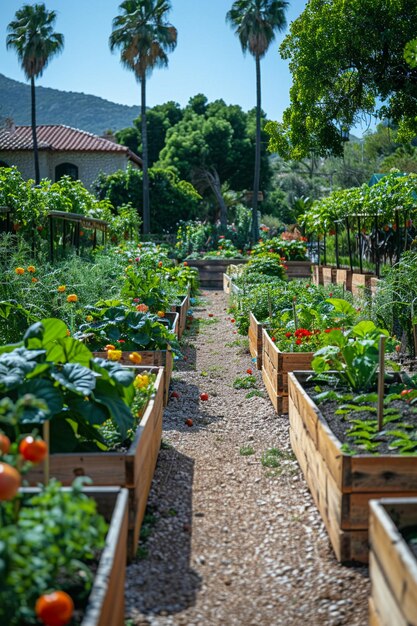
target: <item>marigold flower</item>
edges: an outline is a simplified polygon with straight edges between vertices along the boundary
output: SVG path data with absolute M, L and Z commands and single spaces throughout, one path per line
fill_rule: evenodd
M 86 316 L 86 321 L 89 322 L 93 321 L 93 316 L 89 315 Z
M 137 389 L 141 389 L 147 387 L 149 384 L 149 377 L 147 374 L 139 375 L 138 374 L 133 382 L 134 387 Z
M 162 261 L 159 261 L 158 263 L 158 267 L 161 268 L 163 267 L 163 265 Z
M 107 352 L 107 356 L 109 360 L 116 361 L 120 360 L 122 356 L 122 350 L 112 349 L 114 350 L 110 349 Z
M 132 269 L 133 269 L 133 266 L 132 265 L 128 265 L 125 269 L 126 273 L 127 272 Z
M 78 300 L 78 296 L 75 294 L 69 294 L 67 297 L 67 302 L 71 303 L 73 302 L 77 302 Z
M 18 275 L 23 275 L 25 273 L 25 269 L 21 267 L 16 267 L 15 269 L 15 273 Z
M 165 317 L 165 312 L 160 310 L 160 311 L 157 312 L 157 316 L 161 318 Z
M 107 350 L 115 350 L 115 346 L 112 344 L 107 344 L 104 349 Z
M 149 307 L 146 304 L 142 303 L 138 305 L 137 304 L 136 309 L 137 311 L 145 313 L 149 311 Z
M 34 277 L 32 277 L 31 282 L 34 283 L 38 282 L 38 279 Z
M 61 285 L 57 287 L 57 291 L 60 293 L 62 293 L 66 291 L 66 287 L 65 285 Z
M 138 352 L 134 352 L 129 354 L 129 359 L 133 364 L 138 365 L 142 362 L 142 357 Z
M 27 267 L 27 271 L 30 273 L 35 273 L 36 271 L 36 270 L 35 266 L 31 265 Z
M 184 266 L 188 266 L 188 262 L 184 261 L 183 264 Z

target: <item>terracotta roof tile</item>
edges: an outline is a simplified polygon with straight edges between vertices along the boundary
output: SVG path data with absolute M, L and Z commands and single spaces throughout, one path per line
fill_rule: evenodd
M 40 150 L 45 149 L 61 151 L 81 151 L 110 152 L 123 152 L 132 160 L 141 164 L 141 159 L 126 147 L 104 138 L 99 137 L 89 132 L 62 125 L 38 125 L 37 132 L 38 146 Z M 32 133 L 31 126 L 16 126 L 13 130 L 7 129 L 0 129 L 0 150 L 33 150 Z

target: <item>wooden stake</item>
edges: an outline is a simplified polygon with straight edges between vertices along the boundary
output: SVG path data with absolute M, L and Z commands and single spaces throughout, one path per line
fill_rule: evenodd
M 381 335 L 379 341 L 379 360 L 378 383 L 378 402 L 377 409 L 378 427 L 378 431 L 381 431 L 383 427 L 383 415 L 384 397 L 385 375 L 385 350 L 386 336 Z
M 49 483 L 50 473 L 50 424 L 49 420 L 46 420 L 43 425 L 43 437 L 45 442 L 47 446 L 47 454 L 44 461 L 44 484 L 46 485 Z

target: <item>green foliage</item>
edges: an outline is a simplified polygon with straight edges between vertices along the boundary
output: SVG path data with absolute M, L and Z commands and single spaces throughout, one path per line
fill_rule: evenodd
M 149 178 L 151 202 L 151 232 L 173 231 L 179 219 L 190 219 L 198 214 L 201 197 L 190 183 L 179 178 L 172 169 L 165 169 L 154 167 L 149 169 Z M 95 183 L 95 189 L 98 197 L 102 200 L 106 199 L 117 208 L 130 203 L 141 216 L 143 208 L 142 185 L 142 171 L 129 167 L 125 172 L 121 170 L 109 175 L 101 173 Z
M 313 370 L 319 375 L 332 370 L 338 372 L 341 380 L 353 390 L 365 392 L 375 387 L 379 353 L 379 340 L 381 335 L 388 337 L 389 333 L 385 330 L 376 327 L 372 321 L 361 321 L 348 331 L 332 330 L 328 335 L 328 344 L 316 352 L 312 364 Z M 394 342 L 388 342 L 389 347 L 393 350 Z
M 46 319 L 32 325 L 26 332 L 21 343 L 0 347 L 0 397 L 7 397 L 15 401 L 25 397 L 35 397 L 44 401 L 47 407 L 47 411 L 30 403 L 20 417 L 20 427 L 26 428 L 41 424 L 48 418 L 51 423 L 51 450 L 69 452 L 82 449 L 106 449 L 106 443 L 98 427 L 110 418 L 124 439 L 133 422 L 130 407 L 134 397 L 133 373 L 114 363 L 93 359 L 91 353 L 84 344 L 67 335 L 66 325 L 59 319 Z
M 239 454 L 242 456 L 250 456 L 256 453 L 253 447 L 251 446 L 242 446 L 241 448 L 240 446 Z
M 281 259 L 279 254 L 271 253 L 263 253 L 251 258 L 249 262 L 243 267 L 242 275 L 245 276 L 255 273 L 282 278 L 285 276 L 285 270 L 282 264 Z
M 361 116 L 373 114 L 378 107 L 380 117 L 388 118 L 416 131 L 416 69 L 411 69 L 404 59 L 404 47 L 415 35 L 415 23 L 417 19 L 417 8 L 413 0 L 400 0 L 394 3 L 383 3 L 372 0 L 360 0 L 324 2 L 320 0 L 309 0 L 303 12 L 292 24 L 289 33 L 281 46 L 281 57 L 289 60 L 293 81 L 290 107 L 283 113 L 283 123 L 269 124 L 268 131 L 271 135 L 270 149 L 286 158 L 300 159 L 312 152 L 323 155 L 330 153 L 341 155 L 343 151 L 342 130 L 346 131 L 359 122 Z
M 60 588 L 70 593 L 78 588 L 80 605 L 85 605 L 93 582 L 93 575 L 87 564 L 97 558 L 99 549 L 103 549 L 107 527 L 103 517 L 96 513 L 96 502 L 81 492 L 81 483 L 78 479 L 72 487 L 64 491 L 58 482 L 52 480 L 47 486 L 41 487 L 40 494 L 20 496 L 18 502 L 0 503 L 2 522 L 0 529 L 0 622 L 6 626 L 18 626 L 23 623 L 35 623 L 34 607 L 37 598 L 47 590 L 55 587 L 58 579 Z
M 236 378 L 233 383 L 233 387 L 236 389 L 250 389 L 254 387 L 256 387 L 256 377 L 253 375 L 247 375 L 245 376 Z
M 258 255 L 266 252 L 278 254 L 284 261 L 305 261 L 309 259 L 306 257 L 307 249 L 304 241 L 299 239 L 287 240 L 283 239 L 281 235 L 281 238 L 275 237 L 261 242 L 252 248 L 252 255 Z

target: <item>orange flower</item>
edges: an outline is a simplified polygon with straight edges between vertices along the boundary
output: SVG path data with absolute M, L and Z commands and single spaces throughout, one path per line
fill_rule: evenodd
M 120 360 L 122 356 L 122 351 L 120 350 L 111 350 L 111 349 L 107 351 L 107 356 L 109 360 L 116 361 Z
M 129 355 L 129 359 L 133 364 L 138 365 L 142 362 L 142 357 L 139 353 L 135 352 L 134 352 L 130 354 Z
M 73 302 L 77 302 L 78 300 L 78 296 L 75 294 L 69 294 L 67 297 L 67 302 L 71 303 Z
M 24 268 L 20 267 L 16 267 L 15 269 L 15 273 L 18 275 L 23 275 L 25 272 Z
M 107 344 L 104 349 L 107 350 L 115 350 L 115 346 L 112 344 Z
M 66 334 L 68 336 L 72 335 L 71 334 L 69 329 L 67 329 Z
M 89 322 L 93 321 L 93 316 L 89 315 L 86 316 L 86 321 Z
M 184 266 L 188 266 L 188 262 L 184 261 L 183 264 Z
M 146 305 L 142 303 L 142 304 L 137 305 L 136 308 L 137 311 L 143 312 L 145 313 L 149 311 L 149 307 Z
M 30 273 L 35 273 L 36 271 L 36 270 L 35 266 L 31 265 L 27 267 L 27 271 Z
M 38 282 L 38 279 L 34 277 L 32 277 L 31 282 L 34 283 Z
M 158 263 L 158 267 L 161 268 L 163 267 L 163 265 L 162 261 L 159 261 Z
M 157 316 L 161 318 L 165 317 L 165 312 L 160 310 L 160 311 L 157 312 Z
M 62 293 L 66 291 L 66 287 L 65 285 L 61 285 L 57 287 L 57 291 L 60 293 Z

